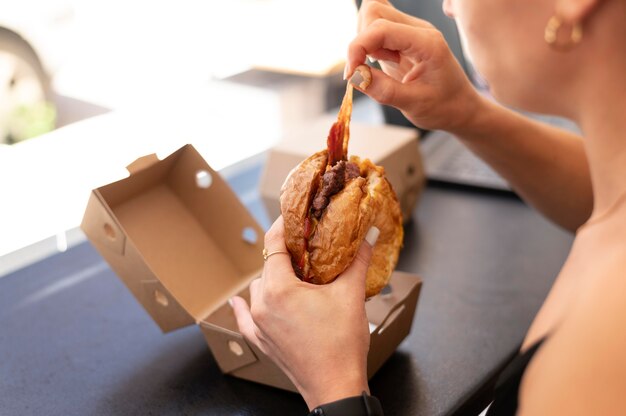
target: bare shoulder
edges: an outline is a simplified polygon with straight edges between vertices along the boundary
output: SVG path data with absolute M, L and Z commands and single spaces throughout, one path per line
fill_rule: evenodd
M 591 274 L 583 279 L 567 316 L 539 349 L 527 370 L 521 385 L 519 415 L 555 414 L 583 414 L 622 415 L 626 413 L 626 244 L 607 247 L 608 251 L 602 253 L 600 261 L 595 263 Z

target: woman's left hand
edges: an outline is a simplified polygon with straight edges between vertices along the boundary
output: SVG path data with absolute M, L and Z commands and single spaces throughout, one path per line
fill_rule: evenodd
M 302 282 L 294 273 L 289 254 L 276 254 L 267 259 L 261 278 L 255 280 L 250 284 L 251 307 L 240 296 L 231 299 L 239 328 L 244 337 L 255 345 L 284 371 L 301 393 L 311 410 L 321 404 L 369 391 L 367 380 L 367 357 L 370 339 L 365 309 L 365 279 L 371 255 L 371 246 L 364 241 L 352 265 L 332 283 L 320 286 Z M 286 252 L 283 220 L 280 216 L 265 236 L 265 247 L 270 252 Z

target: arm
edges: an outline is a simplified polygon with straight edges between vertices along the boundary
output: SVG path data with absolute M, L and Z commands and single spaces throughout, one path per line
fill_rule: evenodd
M 593 201 L 589 170 L 581 138 L 573 134 L 526 118 L 492 102 L 478 94 L 449 49 L 442 35 L 429 23 L 397 11 L 385 0 L 371 0 L 363 4 L 359 17 L 359 33 L 349 46 L 346 76 L 351 75 L 355 67 L 369 56 L 379 60 L 383 71 L 372 68 L 372 83 L 364 93 L 382 104 L 398 108 L 415 125 L 428 130 L 447 130 L 459 137 L 469 148 L 501 174 L 526 201 L 559 225 L 574 231 L 590 216 Z
M 502 175 L 523 199 L 552 221 L 565 228 L 574 231 L 588 219 L 591 213 L 593 202 L 592 189 L 589 170 L 582 139 L 573 133 L 534 121 L 496 104 L 482 97 L 472 120 L 464 126 L 462 131 L 452 132 L 462 140 L 465 145 Z

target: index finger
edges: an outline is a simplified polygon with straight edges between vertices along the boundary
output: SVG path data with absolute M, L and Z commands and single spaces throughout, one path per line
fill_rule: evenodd
M 378 19 L 356 36 L 350 44 L 348 50 L 346 75 L 348 79 L 352 74 L 357 66 L 365 62 L 367 56 L 381 50 L 396 51 L 401 54 L 422 60 L 427 59 L 432 49 L 434 29 L 416 27 L 400 23 L 393 22 L 383 19 Z
M 432 24 L 422 19 L 412 16 L 397 9 L 389 2 L 386 0 L 364 0 L 359 11 L 358 20 L 358 31 L 360 31 L 367 27 L 370 23 L 380 18 L 394 22 L 401 23 L 413 26 L 429 28 L 433 28 Z
M 372 13 L 371 9 L 379 6 L 394 7 L 386 0 L 362 0 L 361 4 L 358 11 L 357 20 L 357 32 L 360 32 L 363 28 L 367 26 L 367 20 L 373 20 L 366 17 Z M 382 17 L 381 15 L 377 17 Z
M 279 216 L 265 235 L 265 243 L 266 257 L 264 266 L 263 277 L 269 280 L 275 280 L 288 278 L 291 279 L 297 279 L 294 272 L 291 261 L 291 256 L 288 251 L 285 244 L 285 240 L 284 221 L 282 216 Z

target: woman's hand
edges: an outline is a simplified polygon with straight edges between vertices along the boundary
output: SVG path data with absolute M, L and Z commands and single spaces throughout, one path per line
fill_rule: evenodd
M 372 67 L 372 84 L 363 92 L 382 104 L 396 107 L 412 122 L 417 126 L 426 129 L 441 129 L 454 132 L 463 130 L 463 126 L 470 121 L 482 100 L 473 87 L 445 41 L 443 35 L 428 22 L 405 14 L 397 10 L 386 0 L 364 0 L 358 17 L 359 33 L 349 46 L 347 63 L 344 75 L 350 77 L 358 65 L 364 63 L 367 56 L 380 61 L 382 71 Z
M 285 372 L 301 393 L 310 409 L 322 404 L 369 391 L 367 380 L 367 358 L 370 337 L 365 310 L 365 281 L 371 255 L 371 245 L 363 243 L 354 262 L 336 281 L 327 285 L 319 286 L 300 281 L 294 273 L 289 256 L 285 254 L 277 254 L 268 258 L 261 278 L 254 280 L 250 286 L 251 303 L 250 308 L 242 297 L 233 297 L 232 302 L 240 332 L 267 355 Z M 279 217 L 265 236 L 265 248 L 270 252 L 285 251 L 283 218 Z M 375 228 L 368 235 L 368 240 L 373 245 L 378 235 Z

